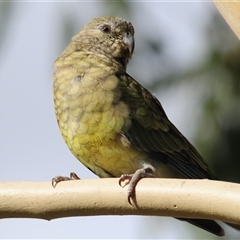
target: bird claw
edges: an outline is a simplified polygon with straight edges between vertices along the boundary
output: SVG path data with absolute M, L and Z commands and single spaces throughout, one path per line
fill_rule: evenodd
M 129 185 L 128 189 L 127 198 L 129 204 L 132 205 L 132 201 L 135 201 L 135 190 L 138 182 L 143 178 L 155 178 L 154 173 L 154 168 L 150 166 L 147 166 L 147 167 L 139 169 L 133 174 L 122 174 L 120 178 L 119 179 L 119 184 L 121 187 L 125 187 L 121 185 L 123 181 L 127 180 L 129 181 Z
M 131 206 L 132 204 L 133 206 L 132 201 L 134 202 L 135 200 L 135 191 L 132 192 L 132 191 L 129 192 L 128 190 L 127 197 L 128 202 Z
M 126 181 L 127 179 L 129 183 L 130 182 L 132 178 L 133 174 L 122 174 L 120 178 L 119 179 L 119 186 L 120 186 L 123 187 L 127 186 L 126 185 L 126 184 L 123 186 L 122 185 L 122 182 Z
M 70 177 L 62 176 L 57 176 L 52 179 L 52 186 L 55 188 L 58 183 L 63 181 L 76 180 L 80 180 L 80 179 L 76 173 L 72 172 L 70 173 Z

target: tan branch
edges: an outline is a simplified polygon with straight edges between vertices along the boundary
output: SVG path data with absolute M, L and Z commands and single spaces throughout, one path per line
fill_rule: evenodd
M 213 0 L 214 3 L 226 21 L 238 37 L 240 40 L 240 3 L 239 1 L 225 0 L 226 1 L 220 0 Z
M 221 220 L 227 222 L 236 223 L 240 224 L 240 185 L 232 183 L 206 180 L 164 179 L 142 179 L 138 184 L 136 191 L 137 206 L 132 206 L 127 203 L 127 187 L 121 188 L 118 184 L 118 179 L 95 179 L 93 180 L 85 180 L 62 182 L 58 184 L 56 188 L 52 188 L 51 183 L 23 182 L 0 182 L 0 218 L 38 218 L 50 220 L 55 218 L 75 216 L 112 215 L 144 215 L 167 216 L 190 218 L 201 218 Z

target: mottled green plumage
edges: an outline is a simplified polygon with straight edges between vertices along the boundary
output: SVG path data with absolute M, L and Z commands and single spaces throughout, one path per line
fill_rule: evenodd
M 210 171 L 207 165 L 197 151 L 169 120 L 160 103 L 151 93 L 126 73 L 118 73 L 117 75 L 121 80 L 120 82 L 122 95 L 120 99 L 121 101 L 126 102 L 130 110 L 131 127 L 127 131 L 123 131 L 123 133 L 130 141 L 134 146 L 147 152 L 149 156 L 157 161 L 161 161 L 178 171 L 183 176 L 187 178 L 208 178 L 215 179 L 214 175 Z
M 112 17 L 95 18 L 88 24 L 74 37 L 69 45 L 55 62 L 54 83 L 54 97 L 57 120 L 63 137 L 73 154 L 88 168 L 100 177 L 119 177 L 123 174 L 131 174 L 141 168 L 152 167 L 155 177 L 189 178 L 196 179 L 206 178 L 216 179 L 197 151 L 169 120 L 160 103 L 151 93 L 125 72 L 134 48 L 134 30 L 132 24 L 120 18 Z M 218 235 L 224 235 L 223 229 L 213 221 L 207 220 L 189 220 L 189 222 Z

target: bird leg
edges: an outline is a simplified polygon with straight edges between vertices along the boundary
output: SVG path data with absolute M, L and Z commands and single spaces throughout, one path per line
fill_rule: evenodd
M 76 173 L 72 172 L 70 173 L 70 177 L 61 176 L 57 176 L 52 179 L 52 186 L 55 188 L 58 183 L 63 181 L 76 180 L 80 180 L 80 179 L 77 175 Z
M 152 166 L 148 166 L 137 170 L 134 174 L 122 174 L 120 178 L 119 179 L 119 184 L 122 188 L 122 182 L 125 182 L 123 181 L 127 180 L 129 181 L 129 185 L 127 195 L 128 202 L 132 205 L 131 200 L 135 201 L 135 189 L 137 185 L 138 182 L 143 178 L 155 178 L 154 172 L 154 168 Z

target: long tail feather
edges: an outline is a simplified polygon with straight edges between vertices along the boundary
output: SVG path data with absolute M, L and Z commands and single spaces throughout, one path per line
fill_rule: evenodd
M 224 236 L 225 234 L 224 229 L 218 224 L 214 221 L 213 220 L 199 219 L 189 219 L 177 218 L 177 219 L 182 221 L 186 221 L 192 224 L 209 232 L 218 236 Z

